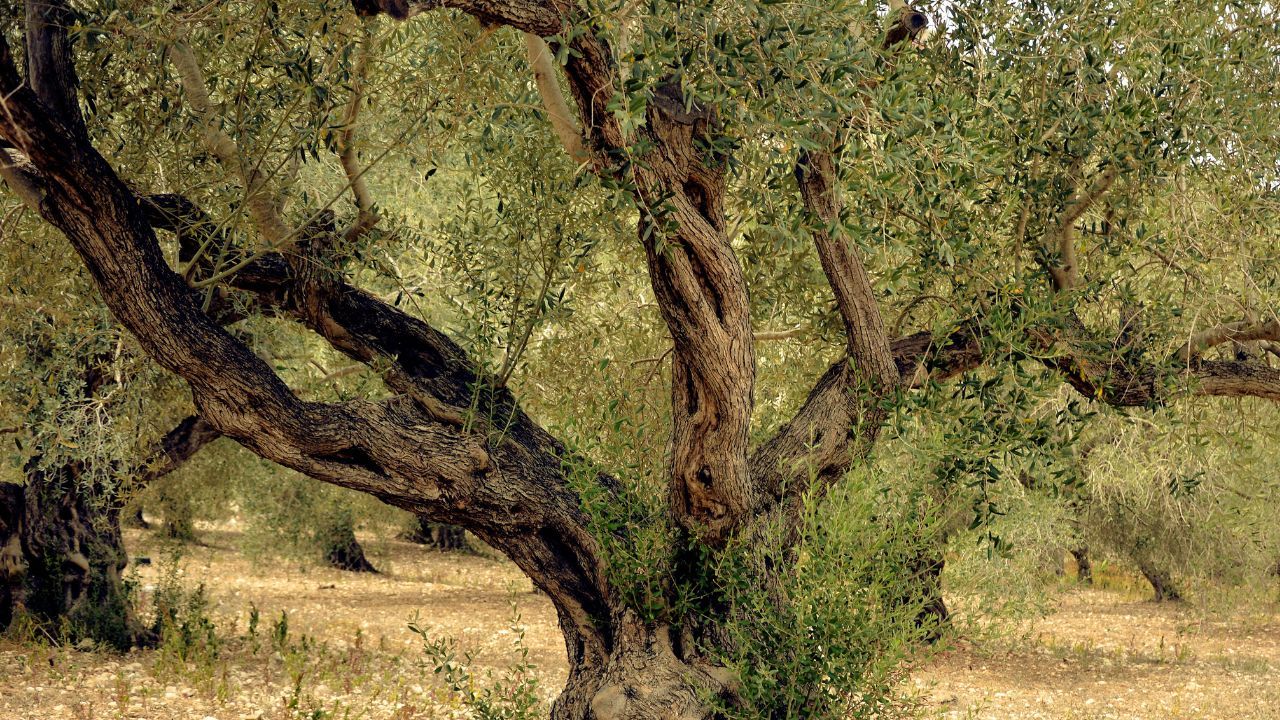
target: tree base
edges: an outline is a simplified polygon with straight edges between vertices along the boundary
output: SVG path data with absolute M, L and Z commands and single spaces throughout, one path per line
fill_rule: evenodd
M 345 571 L 354 572 L 377 573 L 377 569 L 371 564 L 354 534 L 354 530 L 349 523 L 344 523 L 339 527 L 331 529 L 325 559 L 329 566 Z
M 472 550 L 466 538 L 466 532 L 462 527 L 440 523 L 431 522 L 419 517 L 412 528 L 401 535 L 402 539 L 442 551 L 452 552 Z
M 1069 550 L 1076 561 L 1077 569 L 1077 583 L 1091 587 L 1093 583 L 1092 565 L 1088 548 L 1086 547 L 1080 547 Z
M 73 464 L 50 471 L 40 468 L 36 459 L 28 465 L 26 486 L 5 485 L 0 493 L 0 626 L 5 627 L 23 615 L 47 630 L 47 635 L 75 643 L 88 640 L 122 650 L 152 643 L 155 638 L 138 621 L 121 575 L 127 561 L 121 535 L 118 510 L 103 493 L 78 487 L 82 468 Z
M 1173 583 L 1171 576 L 1168 572 L 1148 562 L 1144 561 L 1139 563 L 1139 570 L 1150 584 L 1153 590 L 1152 601 L 1157 603 L 1168 602 L 1179 602 L 1183 599 L 1181 593 Z

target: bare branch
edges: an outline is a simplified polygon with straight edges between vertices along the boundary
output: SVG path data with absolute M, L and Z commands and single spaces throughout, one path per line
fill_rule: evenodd
M 1044 241 L 1046 252 L 1050 258 L 1057 258 L 1058 264 L 1049 268 L 1055 290 L 1062 291 L 1078 287 L 1080 283 L 1080 274 L 1075 245 L 1075 224 L 1085 212 L 1107 193 L 1118 177 L 1118 166 L 1110 164 L 1094 177 L 1087 188 L 1077 190 L 1069 200 L 1054 226 L 1046 235 Z
M 591 157 L 579 128 L 561 90 L 557 79 L 553 53 L 545 41 L 536 35 L 525 32 L 524 36 L 529 62 L 534 75 L 535 83 L 553 129 L 565 149 L 575 164 L 580 166 L 589 162 Z
M 1269 341 L 1273 343 L 1280 340 L 1280 319 L 1259 322 L 1245 320 L 1221 324 L 1193 334 L 1184 346 L 1175 353 L 1174 357 L 1183 364 L 1189 364 L 1206 350 L 1223 343 L 1230 342 L 1240 343 L 1258 341 Z
M 753 335 L 755 342 L 763 342 L 787 340 L 800 336 L 804 331 L 804 327 L 798 326 L 787 330 L 761 331 L 756 331 Z
M 222 128 L 222 118 L 215 110 L 199 63 L 189 45 L 179 40 L 169 47 L 168 56 L 178 73 L 185 96 L 205 139 L 206 145 L 227 172 L 236 177 L 245 189 L 245 201 L 257 230 L 270 247 L 280 248 L 292 234 L 283 220 L 277 199 L 268 187 L 267 180 L 258 169 L 247 163 L 238 145 Z
M 365 23 L 360 23 L 362 35 L 357 52 L 356 62 L 351 75 L 351 94 L 342 117 L 342 131 L 338 139 L 338 151 L 340 162 L 352 192 L 353 199 L 357 209 L 357 219 L 343 235 L 348 242 L 354 241 L 373 227 L 378 221 L 371 192 L 365 178 L 365 169 L 360 166 L 357 147 L 357 125 L 361 106 L 365 99 L 365 86 L 368 80 L 369 65 L 372 53 L 372 37 Z

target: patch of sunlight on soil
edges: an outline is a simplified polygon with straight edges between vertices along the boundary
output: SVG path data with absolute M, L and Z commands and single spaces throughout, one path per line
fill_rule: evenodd
M 205 585 L 219 640 L 210 648 L 196 643 L 184 661 L 174 648 L 114 654 L 0 639 L 0 720 L 293 720 L 415 720 L 468 717 L 456 694 L 443 684 L 423 652 L 423 640 L 407 627 L 414 620 L 432 635 L 457 638 L 460 653 L 472 653 L 481 683 L 489 672 L 499 675 L 516 662 L 513 602 L 544 700 L 549 703 L 567 677 L 564 649 L 552 606 L 512 564 L 487 554 L 445 554 L 400 541 L 371 541 L 380 575 L 356 574 L 280 561 L 250 562 L 236 550 L 241 540 L 232 525 L 204 528 L 201 545 L 184 548 L 182 584 L 189 590 Z M 1101 720 L 1280 719 L 1280 620 L 1272 616 L 1210 621 L 1175 605 L 1157 605 L 1105 590 L 1074 590 L 1061 594 L 1055 614 L 1037 622 L 1024 637 L 957 643 L 914 672 L 910 683 L 931 717 L 960 720 Z M 152 533 L 132 530 L 125 537 L 132 553 L 154 559 L 137 572 L 144 603 L 158 584 L 165 550 Z M 282 613 L 287 613 L 288 633 L 283 641 L 272 640 Z M 259 613 L 255 634 L 248 633 L 251 607 Z
M 1208 619 L 1179 603 L 1156 604 L 1109 591 L 1076 589 L 1060 595 L 1055 612 L 1033 624 L 1029 633 L 1016 641 L 1008 639 L 975 644 L 960 640 L 913 675 L 912 683 L 940 718 L 974 720 L 1273 720 L 1280 718 L 1280 617 L 1242 614 L 1229 620 Z

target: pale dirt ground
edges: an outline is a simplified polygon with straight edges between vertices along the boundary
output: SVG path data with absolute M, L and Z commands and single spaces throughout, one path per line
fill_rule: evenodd
M 480 687 L 487 672 L 499 673 L 515 663 L 512 603 L 517 607 L 542 697 L 548 701 L 565 679 L 564 652 L 551 606 L 512 565 L 493 557 L 434 553 L 401 541 L 376 542 L 374 561 L 384 572 L 373 577 L 287 563 L 253 565 L 236 551 L 238 533 L 225 529 L 202 532 L 204 546 L 185 549 L 183 583 L 189 588 L 206 583 L 222 640 L 216 655 L 198 653 L 182 663 L 173 649 L 116 655 L 0 640 L 0 720 L 128 719 L 139 720 L 283 720 L 287 719 L 402 720 L 465 717 L 457 694 L 443 685 L 422 653 L 423 640 L 407 628 L 412 617 L 433 634 L 456 637 L 462 650 L 474 652 Z M 1188 609 L 1134 600 L 1133 594 L 1074 590 L 1062 593 L 1056 613 L 1032 625 L 1025 635 L 963 642 L 917 668 L 909 683 L 931 717 L 954 719 L 1027 720 L 1087 720 L 1280 719 L 1280 617 L 1255 615 L 1209 620 Z M 135 553 L 151 555 L 158 563 L 140 569 L 144 595 L 156 584 L 162 554 L 151 535 L 129 530 L 127 539 Z M 273 648 L 269 635 L 282 610 L 288 614 L 288 641 Z M 261 613 L 256 641 L 246 637 L 250 603 Z

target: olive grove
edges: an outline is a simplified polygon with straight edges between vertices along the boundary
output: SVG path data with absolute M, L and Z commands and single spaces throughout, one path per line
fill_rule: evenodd
M 174 3 L 33 1 L 6 4 L 0 58 L 2 172 L 12 205 L 3 243 L 51 246 L 49 227 L 66 238 L 122 334 L 111 337 L 164 370 L 136 403 L 200 423 L 276 464 L 471 533 L 509 558 L 555 603 L 571 670 L 553 718 L 839 717 L 877 711 L 900 647 L 937 630 L 938 520 L 961 495 L 975 525 L 984 521 L 983 484 L 1038 463 L 1036 447 L 1074 444 L 1092 412 L 1158 418 L 1202 404 L 1236 402 L 1265 417 L 1280 394 L 1280 266 L 1273 257 L 1280 204 L 1280 20 L 1268 2 L 1008 2 L 866 3 L 472 0 Z M 945 441 L 931 491 L 866 511 L 863 523 L 817 523 L 824 501 L 850 503 L 913 435 Z M 665 402 L 640 387 L 619 406 L 581 393 L 629 373 L 657 376 Z M 264 348 L 276 332 L 330 383 L 320 392 Z M 814 586 L 823 546 L 868 554 Z M 654 354 L 614 370 L 604 349 L 626 342 Z M 634 317 L 608 311 L 639 296 Z

